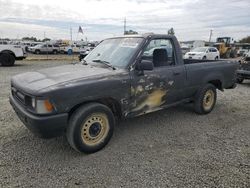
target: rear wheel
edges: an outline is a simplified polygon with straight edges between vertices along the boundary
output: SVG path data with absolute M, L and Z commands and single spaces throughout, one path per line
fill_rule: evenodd
M 202 59 L 205 60 L 207 59 L 205 55 Z
M 57 54 L 57 50 L 53 50 L 53 54 Z
M 216 55 L 215 60 L 218 60 L 218 56 L 217 57 Z
M 40 50 L 35 50 L 35 54 L 40 54 Z
M 9 53 L 3 53 L 1 54 L 0 55 L 0 64 L 2 64 L 2 66 L 13 66 L 15 62 L 15 57 Z
M 199 89 L 195 97 L 195 105 L 194 103 L 195 112 L 199 114 L 205 114 L 210 113 L 213 109 L 216 103 L 217 95 L 216 91 L 216 87 L 215 86 L 211 84 L 208 84 L 203 87 L 204 88 Z
M 112 136 L 114 127 L 115 121 L 112 111 L 106 106 L 98 103 L 90 103 L 85 105 L 84 105 L 75 111 L 72 115 L 69 122 L 69 126 L 66 132 L 67 139 L 70 145 L 76 150 L 80 152 L 89 153 L 93 153 L 101 149 L 108 143 Z

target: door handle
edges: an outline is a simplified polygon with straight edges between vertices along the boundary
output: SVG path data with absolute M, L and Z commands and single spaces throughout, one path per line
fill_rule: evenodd
M 174 73 L 172 74 L 176 75 L 180 75 L 181 72 L 174 71 Z

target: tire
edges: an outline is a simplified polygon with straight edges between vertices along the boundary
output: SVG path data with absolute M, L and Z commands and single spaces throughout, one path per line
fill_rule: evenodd
M 35 50 L 35 54 L 40 54 L 40 50 Z
M 69 125 L 66 131 L 66 136 L 69 143 L 72 148 L 79 152 L 88 153 L 93 153 L 98 151 L 102 149 L 109 141 L 112 137 L 115 123 L 115 119 L 113 114 L 111 110 L 107 106 L 97 103 L 90 103 L 85 105 L 84 105 L 77 109 L 71 116 L 69 121 Z
M 238 82 L 239 84 L 243 83 L 244 79 L 242 78 L 237 78 L 236 82 L 237 80 L 237 84 Z
M 202 60 L 206 60 L 207 59 L 205 55 L 202 59 Z
M 53 50 L 53 54 L 57 54 L 57 50 Z
M 1 54 L 0 55 L 0 64 L 2 64 L 2 66 L 13 66 L 15 62 L 15 57 L 9 53 L 3 53 Z
M 218 56 L 217 57 L 216 55 L 215 60 L 218 60 Z
M 194 108 L 196 113 L 201 114 L 206 114 L 210 113 L 213 109 L 216 103 L 217 95 L 216 91 L 216 87 L 214 85 L 210 84 L 206 84 L 206 85 L 198 90 L 195 97 Z

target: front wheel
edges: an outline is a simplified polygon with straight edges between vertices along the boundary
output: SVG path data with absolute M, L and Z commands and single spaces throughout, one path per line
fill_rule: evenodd
M 206 85 L 198 90 L 195 97 L 195 105 L 194 103 L 195 112 L 199 114 L 206 114 L 210 113 L 213 109 L 216 103 L 217 95 L 216 91 L 216 87 L 214 85 L 210 84 L 206 84 Z
M 202 59 L 205 60 L 207 59 L 205 55 Z
M 107 106 L 97 103 L 91 103 L 84 105 L 77 109 L 72 115 L 69 122 L 69 126 L 66 132 L 67 139 L 70 145 L 77 151 L 85 153 L 92 153 L 96 152 L 100 150 L 108 143 L 111 138 L 113 134 L 115 119 L 113 114 L 111 110 Z
M 243 78 L 237 78 L 237 83 L 241 84 L 244 80 Z

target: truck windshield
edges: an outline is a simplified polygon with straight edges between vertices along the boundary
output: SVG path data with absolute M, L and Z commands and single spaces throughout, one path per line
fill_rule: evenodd
M 102 42 L 95 48 L 91 52 L 84 60 L 88 63 L 92 63 L 96 61 L 97 60 L 110 63 L 112 66 L 121 68 L 125 68 L 128 64 L 132 57 L 134 55 L 143 39 L 143 38 L 132 37 L 128 38 L 119 38 L 107 39 Z

